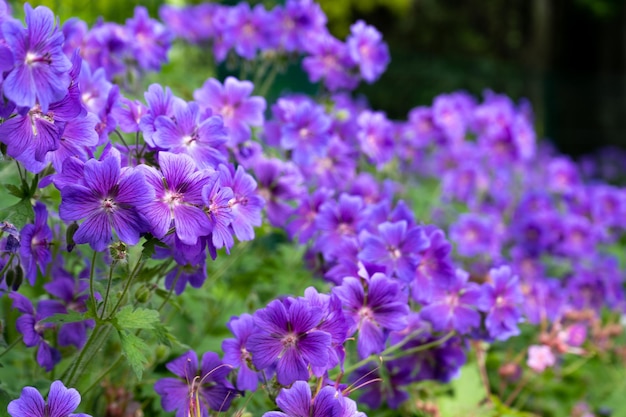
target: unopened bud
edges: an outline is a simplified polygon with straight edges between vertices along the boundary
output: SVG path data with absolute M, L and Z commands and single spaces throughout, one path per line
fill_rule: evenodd
M 148 288 L 145 286 L 140 286 L 135 292 L 134 297 L 137 302 L 142 303 L 146 303 L 150 299 L 152 295 L 152 291 Z

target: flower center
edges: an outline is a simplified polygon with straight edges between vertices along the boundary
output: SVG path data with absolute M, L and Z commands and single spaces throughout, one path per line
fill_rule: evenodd
M 363 306 L 359 311 L 358 313 L 361 318 L 365 320 L 374 321 L 374 314 L 370 307 L 366 306 Z
M 284 337 L 283 337 L 281 341 L 284 348 L 290 348 L 295 346 L 298 340 L 298 336 L 293 333 L 289 333 Z
M 172 208 L 177 206 L 181 204 L 184 197 L 182 193 L 168 190 L 165 194 L 162 199 L 163 202 L 167 204 Z
M 114 211 L 117 207 L 116 203 L 115 202 L 112 198 L 108 197 L 104 199 L 103 199 L 101 203 L 102 208 L 108 213 L 110 213 Z

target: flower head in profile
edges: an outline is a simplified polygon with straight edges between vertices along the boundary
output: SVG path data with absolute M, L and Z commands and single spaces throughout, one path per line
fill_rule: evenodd
M 52 383 L 50 389 L 46 403 L 38 390 L 33 387 L 24 387 L 21 394 L 20 398 L 10 402 L 7 409 L 10 417 L 90 417 L 89 415 L 81 413 L 73 413 L 80 403 L 81 397 L 77 390 L 72 388 L 66 388 L 62 382 L 58 380 Z

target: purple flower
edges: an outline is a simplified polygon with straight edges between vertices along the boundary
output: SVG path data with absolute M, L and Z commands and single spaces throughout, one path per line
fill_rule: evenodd
M 33 108 L 38 102 L 44 114 L 48 112 L 49 104 L 60 100 L 66 95 L 70 82 L 69 71 L 71 67 L 71 62 L 64 54 L 62 48 L 64 37 L 56 24 L 54 16 L 51 10 L 42 6 L 33 9 L 27 2 L 24 6 L 26 26 L 24 29 L 17 21 L 9 20 L 2 23 L 2 33 L 6 42 L 12 50 L 15 66 L 6 78 L 3 84 L 3 92 L 5 96 L 19 106 Z
M 304 190 L 302 185 L 303 179 L 300 171 L 296 165 L 290 162 L 285 162 L 276 158 L 260 158 L 255 161 L 254 168 L 259 184 L 259 192 L 265 199 L 267 212 L 267 216 L 271 224 L 276 227 L 282 227 L 286 224 L 287 220 L 293 211 L 290 201 L 300 196 Z
M 176 106 L 173 117 L 163 116 L 157 117 L 154 123 L 155 129 L 152 139 L 157 147 L 176 153 L 188 154 L 193 159 L 199 168 L 215 168 L 221 163 L 226 162 L 226 158 L 221 148 L 227 141 L 227 137 L 221 117 L 201 114 L 197 103 L 191 102 L 184 106 Z
M 459 269 L 456 273 L 456 282 L 448 289 L 435 289 L 431 302 L 420 311 L 421 318 L 432 323 L 434 331 L 448 331 L 452 329 L 457 331 L 461 334 L 466 334 L 473 328 L 480 326 L 481 320 L 480 315 L 477 310 L 484 310 L 483 304 L 483 293 L 479 285 L 468 281 L 469 273 Z
M 468 257 L 484 255 L 490 256 L 497 254 L 497 240 L 498 234 L 495 228 L 495 223 L 491 218 L 473 213 L 465 213 L 460 215 L 458 219 L 450 228 L 450 236 L 452 240 L 457 243 L 457 251 L 459 255 Z
M 264 97 L 250 96 L 255 86 L 249 81 L 240 81 L 233 77 L 227 77 L 223 85 L 218 81 L 212 78 L 208 79 L 201 89 L 196 90 L 193 95 L 202 110 L 211 109 L 213 113 L 222 116 L 224 125 L 228 130 L 231 146 L 244 142 L 252 137 L 250 127 L 263 126 L 264 114 L 266 103 Z
M 59 215 L 63 221 L 76 221 L 84 219 L 74 236 L 75 243 L 89 243 L 92 248 L 97 251 L 103 251 L 113 238 L 111 228 L 113 228 L 121 241 L 133 245 L 138 243 L 140 233 L 145 231 L 147 226 L 139 213 L 140 209 L 154 200 L 154 190 L 148 186 L 140 170 L 127 168 L 121 171 L 119 154 L 107 156 L 102 162 L 92 159 L 84 163 L 84 184 L 75 184 L 65 185 L 61 190 L 62 201 L 59 208 Z
M 89 415 L 81 413 L 73 413 L 80 403 L 81 397 L 77 390 L 72 388 L 67 389 L 62 382 L 58 380 L 51 384 L 50 389 L 46 403 L 37 389 L 33 387 L 24 387 L 19 399 L 11 401 L 8 406 L 7 410 L 11 417 L 90 417 Z
M 307 73 L 311 82 L 316 82 L 323 80 L 325 86 L 331 91 L 336 91 L 340 89 L 344 89 L 353 90 L 358 84 L 358 78 L 349 71 L 356 66 L 350 55 L 346 44 L 335 38 L 326 31 L 323 31 L 311 37 L 306 45 L 307 52 L 311 55 L 304 58 L 302 65 L 304 69 Z
M 154 191 L 156 197 L 145 205 L 141 211 L 150 225 L 152 233 L 158 238 L 163 238 L 173 224 L 176 234 L 181 241 L 189 246 L 195 244 L 198 238 L 208 234 L 211 228 L 209 220 L 203 210 L 202 188 L 209 183 L 211 173 L 207 170 L 198 170 L 192 158 L 183 154 L 174 154 L 167 152 L 159 152 L 158 157 L 161 173 L 152 167 L 142 166 L 145 180 Z
M 174 117 L 176 109 L 186 106 L 185 102 L 181 99 L 173 95 L 169 87 L 164 88 L 157 84 L 151 84 L 148 89 L 144 94 L 148 109 L 147 113 L 142 116 L 139 123 L 140 128 L 143 134 L 144 139 L 151 148 L 159 148 L 154 142 L 153 137 L 156 129 L 155 124 L 156 119 L 160 116 Z
M 23 114 L 19 114 L 0 124 L 0 135 L 7 146 L 7 153 L 22 162 L 31 172 L 40 172 L 45 166 L 46 156 L 49 151 L 54 151 L 58 149 L 67 123 L 81 115 L 84 111 L 81 105 L 78 87 L 74 84 L 63 98 L 50 104 L 48 110 L 44 111 L 40 105 L 35 105 Z M 84 141 L 91 143 L 88 136 Z
M 280 144 L 283 149 L 292 150 L 292 158 L 295 163 L 299 165 L 305 165 L 309 164 L 314 156 L 320 156 L 325 154 L 326 148 L 330 139 L 330 132 L 331 120 L 325 113 L 322 107 L 308 101 L 302 101 L 296 103 L 290 118 L 281 128 L 281 135 Z
M 163 63 L 167 62 L 167 53 L 171 45 L 173 34 L 167 27 L 155 20 L 150 18 L 145 7 L 136 6 L 133 19 L 128 19 L 125 26 L 129 36 L 133 41 L 128 43 L 132 53 L 142 69 L 158 71 Z
M 360 20 L 350 27 L 351 34 L 346 41 L 351 58 L 359 65 L 361 76 L 369 83 L 375 82 L 385 70 L 390 60 L 389 52 L 387 46 L 382 40 L 381 34 L 373 27 Z
M 275 299 L 265 308 L 257 311 L 254 316 L 254 322 L 258 328 L 257 332 L 250 336 L 246 348 L 252 355 L 252 361 L 258 370 L 266 369 L 277 361 L 276 373 L 278 382 L 282 385 L 289 385 L 298 380 L 309 380 L 308 365 L 317 366 L 326 366 L 329 358 L 328 350 L 331 344 L 331 337 L 329 333 L 315 329 L 323 317 L 323 312 L 320 308 L 312 307 L 304 300 L 289 300 L 289 305 Z
M 357 350 L 360 357 L 364 358 L 372 354 L 379 353 L 384 350 L 388 330 L 401 330 L 405 327 L 409 308 L 405 297 L 401 291 L 400 285 L 397 281 L 389 279 L 383 273 L 375 273 L 367 284 L 367 291 L 365 290 L 362 282 L 356 278 L 345 277 L 341 286 L 333 288 L 333 293 L 337 294 L 344 304 L 347 315 L 351 317 L 354 323 L 349 334 L 354 333 L 358 328 L 359 332 L 357 343 Z
M 44 287 L 50 294 L 60 299 L 47 301 L 49 309 L 51 306 L 53 310 L 62 314 L 66 314 L 70 311 L 76 311 L 82 313 L 87 312 L 86 302 L 89 297 L 88 293 L 89 283 L 84 279 L 76 279 L 70 274 L 64 270 L 54 271 L 55 277 L 52 282 L 45 284 Z M 87 339 L 87 329 L 94 326 L 93 320 L 83 321 L 63 324 L 58 333 L 58 341 L 60 346 L 66 346 L 73 345 L 80 349 L 82 348 Z
M 243 314 L 239 317 L 232 317 L 227 326 L 236 338 L 225 339 L 222 343 L 222 348 L 224 352 L 224 362 L 238 369 L 237 380 L 236 385 L 239 390 L 244 390 L 255 391 L 259 382 L 259 373 L 252 369 L 252 356 L 245 347 L 249 338 L 256 330 L 252 316 L 248 314 Z
M 230 366 L 223 364 L 216 353 L 206 352 L 202 357 L 201 367 L 198 369 L 198 359 L 196 353 L 191 350 L 166 365 L 168 370 L 182 379 L 170 378 L 159 379 L 155 384 L 154 389 L 161 397 L 161 403 L 164 410 L 169 412 L 177 410 L 176 417 L 207 417 L 208 409 L 216 411 L 226 411 L 236 395 L 234 390 L 226 378 L 230 370 Z
M 245 170 L 240 164 L 235 171 L 232 166 L 220 165 L 219 169 L 221 186 L 230 188 L 233 192 L 233 198 L 228 202 L 233 216 L 231 226 L 238 240 L 243 241 L 252 240 L 254 237 L 254 226 L 260 226 L 262 222 L 261 211 L 264 205 L 264 199 L 257 194 L 257 184 L 253 177 L 245 171 Z
M 358 123 L 359 127 L 358 138 L 361 150 L 366 155 L 379 167 L 390 161 L 394 156 L 394 147 L 393 127 L 391 123 L 382 112 L 373 112 L 368 110 L 362 112 L 358 118 Z
M 280 46 L 288 52 L 297 51 L 304 49 L 312 36 L 325 30 L 327 19 L 319 4 L 311 0 L 288 0 L 283 8 L 277 6 L 279 26 L 281 30 L 280 37 L 281 37 Z
M 287 232 L 291 237 L 298 236 L 299 243 L 304 244 L 316 233 L 315 220 L 319 212 L 320 207 L 332 196 L 332 191 L 325 188 L 316 189 L 311 195 L 304 195 L 300 200 L 299 206 L 294 213 L 293 219 L 286 227 Z
M 283 412 L 272 411 L 264 413 L 262 417 L 366 417 L 363 413 L 356 412 L 356 406 L 353 401 L 345 397 L 333 387 L 329 386 L 324 387 L 312 397 L 311 389 L 307 382 L 303 381 L 297 381 L 289 388 L 283 388 L 275 400 L 277 404 Z
M 227 254 L 234 243 L 233 236 L 229 227 L 234 218 L 231 206 L 234 196 L 232 188 L 220 186 L 220 175 L 216 172 L 210 179 L 208 184 L 203 187 L 202 196 L 205 205 L 210 227 L 210 232 L 212 236 L 212 242 L 216 249 L 226 247 Z
M 235 50 L 238 55 L 248 60 L 254 60 L 258 49 L 263 49 L 269 46 L 270 40 L 269 33 L 275 23 L 270 20 L 270 16 L 262 4 L 258 4 L 251 11 L 249 3 L 242 2 L 230 8 L 229 12 L 230 22 L 228 30 L 223 34 L 227 38 L 226 42 L 233 45 Z
M 316 246 L 324 255 L 326 259 L 330 259 L 340 252 L 343 246 L 351 242 L 356 242 L 358 230 L 358 223 L 363 212 L 364 204 L 362 197 L 341 194 L 338 201 L 330 200 L 321 205 L 318 216 L 316 220 L 316 226 L 320 232 L 320 236 L 316 242 Z
M 42 323 L 42 320 L 55 314 L 64 312 L 62 306 L 57 306 L 52 302 L 45 300 L 39 302 L 36 312 L 28 298 L 16 292 L 13 292 L 8 295 L 13 301 L 13 307 L 23 314 L 16 321 L 17 330 L 23 335 L 23 340 L 26 347 L 38 347 L 37 354 L 37 363 L 49 373 L 61 359 L 60 352 L 49 345 L 47 341 L 43 338 L 43 334 L 47 328 L 55 327 L 51 324 Z
M 522 320 L 520 307 L 524 300 L 520 289 L 518 277 L 512 273 L 510 267 L 506 266 L 502 266 L 490 270 L 489 274 L 493 283 L 484 285 L 485 297 L 485 308 L 484 309 L 487 313 L 485 324 L 490 336 L 498 340 L 505 340 L 520 333 L 517 325 Z
M 395 275 L 404 282 L 409 282 L 414 278 L 419 259 L 417 254 L 428 248 L 429 240 L 421 227 L 408 227 L 405 220 L 392 223 L 386 222 L 378 225 L 378 233 L 374 234 L 367 232 L 361 237 L 362 249 L 359 256 L 361 260 L 385 266 L 387 276 Z
M 412 295 L 415 300 L 419 302 L 428 302 L 435 288 L 446 288 L 454 282 L 455 278 L 455 270 L 451 256 L 451 251 L 452 247 L 441 230 L 433 226 L 427 226 L 425 230 L 430 242 L 429 246 L 420 254 L 420 260 L 416 270 L 415 280 L 412 284 Z
M 48 213 L 45 205 L 38 201 L 34 207 L 35 217 L 35 223 L 24 226 L 21 232 L 21 241 L 20 256 L 26 277 L 31 285 L 35 284 L 38 268 L 45 276 L 46 267 L 52 259 L 50 248 L 52 241 L 52 232 L 50 228 L 47 224 Z

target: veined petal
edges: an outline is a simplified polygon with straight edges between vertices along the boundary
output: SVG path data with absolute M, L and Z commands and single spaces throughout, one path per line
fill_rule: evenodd
M 278 382 L 282 385 L 288 385 L 298 380 L 308 380 L 309 376 L 309 372 L 306 364 L 296 348 L 292 347 L 285 350 L 281 358 L 279 359 L 276 370 Z
M 176 228 L 176 234 L 181 241 L 186 244 L 191 245 L 195 244 L 200 236 L 208 235 L 211 229 L 211 225 L 207 216 L 203 211 L 203 210 L 197 207 L 184 205 L 179 205 L 174 208 L 174 220 Z
M 48 397 L 47 402 L 49 417 L 66 417 L 77 408 L 81 401 L 81 397 L 77 390 L 72 388 L 66 388 L 62 382 L 57 380 L 52 383 Z
M 107 214 L 103 212 L 100 212 L 88 217 L 79 227 L 74 236 L 75 243 L 89 243 L 92 248 L 96 251 L 101 251 L 105 249 L 112 240 L 111 222 Z
M 290 389 L 282 389 L 276 399 L 277 405 L 291 417 L 310 417 L 311 397 L 311 392 L 307 382 L 303 381 L 295 381 Z
M 7 409 L 9 414 L 13 417 L 46 417 L 45 408 L 45 402 L 38 390 L 32 387 L 23 387 L 20 398 L 10 402 Z

